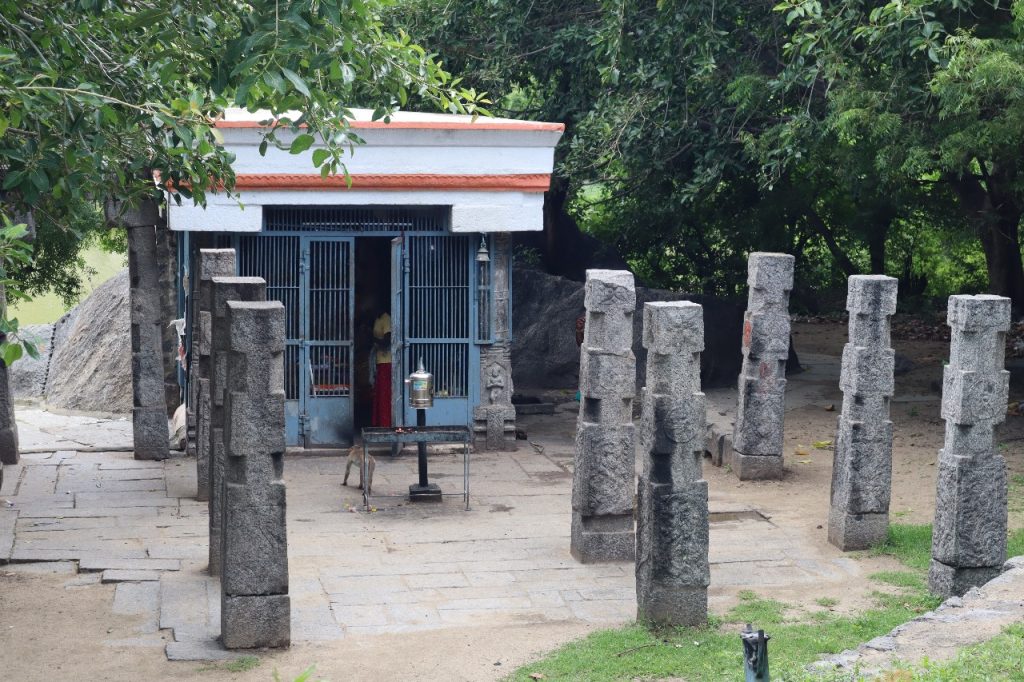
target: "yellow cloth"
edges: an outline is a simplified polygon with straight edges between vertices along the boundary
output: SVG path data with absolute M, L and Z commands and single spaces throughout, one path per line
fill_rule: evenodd
M 378 341 L 382 341 L 392 330 L 391 316 L 385 312 L 374 321 L 373 332 L 374 338 Z M 376 364 L 384 364 L 392 362 L 392 354 L 391 356 L 390 346 L 385 350 L 378 348 L 375 355 L 376 360 Z

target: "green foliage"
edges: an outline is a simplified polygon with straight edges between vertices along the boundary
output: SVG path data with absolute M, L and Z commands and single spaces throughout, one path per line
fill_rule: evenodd
M 896 595 L 874 593 L 877 606 L 854 616 L 837 615 L 828 611 L 802 612 L 774 600 L 764 599 L 749 591 L 740 593 L 741 602 L 723 617 L 726 625 L 653 632 L 637 625 L 594 633 L 586 638 L 566 645 L 540 661 L 517 670 L 509 679 L 528 681 L 532 674 L 539 673 L 552 680 L 616 680 L 673 678 L 692 679 L 737 679 L 742 674 L 742 648 L 738 634 L 744 623 L 749 622 L 771 634 L 770 654 L 772 675 L 786 680 L 803 679 L 805 666 L 824 654 L 836 653 L 887 632 L 898 625 L 938 605 L 939 600 L 915 586 Z
M 930 565 L 931 553 L 932 529 L 931 525 L 916 525 L 890 524 L 886 542 L 871 549 L 871 554 L 893 556 L 908 566 L 919 571 L 926 571 Z
M 1024 625 L 1016 624 L 1006 628 L 1002 634 L 986 642 L 961 650 L 953 660 L 946 662 L 926 661 L 916 667 L 902 668 L 912 675 L 908 678 L 918 682 L 987 682 L 991 680 L 1020 680 L 1024 674 Z
M 350 127 L 351 105 L 372 108 L 374 119 L 386 119 L 413 94 L 434 108 L 463 113 L 485 113 L 486 96 L 452 78 L 438 60 L 400 31 L 386 32 L 379 17 L 386 0 L 251 0 L 247 2 L 215 2 L 207 0 L 72 0 L 56 3 L 45 0 L 0 0 L 0 212 L 7 218 L 30 215 L 38 225 L 33 260 L 8 265 L 8 277 L 20 285 L 9 293 L 54 291 L 67 301 L 78 296 L 84 264 L 79 254 L 83 242 L 104 225 L 97 206 L 128 206 L 148 201 L 163 202 L 166 189 L 174 200 L 203 204 L 209 191 L 231 192 L 234 184 L 233 155 L 225 150 L 215 123 L 232 106 L 263 112 L 268 125 L 260 149 L 262 154 L 272 145 L 298 154 L 319 143 L 311 161 L 325 175 L 344 171 L 344 156 L 360 140 Z
M 260 657 L 255 656 L 242 656 L 225 664 L 225 670 L 232 672 L 244 672 L 257 668 L 261 663 Z
M 909 570 L 878 572 L 869 578 L 898 589 L 894 592 L 872 592 L 875 606 L 858 614 L 840 615 L 824 609 L 809 613 L 746 590 L 739 592 L 739 603 L 718 622 L 706 628 L 686 628 L 653 632 L 637 625 L 595 633 L 582 640 L 569 643 L 542 660 L 517 670 L 509 679 L 527 681 L 537 672 L 552 680 L 616 680 L 673 678 L 692 679 L 738 679 L 742 670 L 742 649 L 738 635 L 742 624 L 749 622 L 771 635 L 770 654 L 772 676 L 787 680 L 823 679 L 805 672 L 805 666 L 823 655 L 837 653 L 892 630 L 896 626 L 938 606 L 940 598 L 927 594 L 926 575 L 930 552 L 931 527 L 893 525 L 888 542 L 877 551 L 897 556 Z M 827 608 L 835 605 L 838 601 L 827 596 L 816 601 Z M 959 679 L 952 676 L 926 679 Z

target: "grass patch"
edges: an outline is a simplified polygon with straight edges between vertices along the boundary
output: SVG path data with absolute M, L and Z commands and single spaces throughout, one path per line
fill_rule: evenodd
M 873 548 L 870 553 L 875 556 L 886 555 L 895 557 L 908 567 L 926 572 L 930 565 L 932 525 L 917 525 L 891 524 L 889 528 L 886 542 Z
M 781 602 L 762 598 L 748 590 L 740 594 L 741 602 L 722 618 L 724 627 L 682 628 L 652 632 L 639 625 L 594 633 L 585 639 L 568 644 L 541 661 L 517 670 L 510 679 L 531 682 L 531 675 L 539 673 L 547 680 L 607 681 L 673 677 L 688 679 L 736 679 L 742 675 L 742 648 L 739 637 L 740 623 L 752 622 L 756 628 L 765 628 L 772 637 L 769 647 L 772 673 L 782 679 L 803 678 L 803 667 L 822 654 L 837 653 L 886 632 L 939 603 L 938 599 L 921 593 L 893 595 L 876 593 L 877 607 L 853 616 L 841 616 L 823 610 L 807 614 L 790 608 Z
M 1005 680 L 1024 680 L 1024 625 L 1017 624 L 1009 627 L 999 636 L 987 642 L 966 648 L 958 653 L 955 659 L 943 663 L 928 662 L 907 670 L 911 674 L 907 679 L 917 682 L 947 682 Z
M 870 575 L 869 579 L 879 582 L 897 587 L 918 590 L 922 591 L 926 590 L 926 583 L 924 577 L 919 573 L 903 571 L 885 571 L 875 573 Z
M 258 656 L 246 655 L 233 660 L 218 664 L 210 664 L 198 668 L 197 672 L 227 672 L 238 673 L 250 671 L 258 667 L 261 663 L 261 659 Z
M 869 577 L 874 581 L 898 589 L 894 592 L 872 592 L 873 606 L 864 612 L 846 615 L 824 610 L 803 610 L 746 590 L 739 594 L 739 603 L 719 620 L 706 627 L 651 631 L 640 625 L 598 632 L 582 640 L 569 643 L 542 660 L 515 671 L 509 679 L 530 682 L 534 674 L 544 675 L 542 679 L 601 681 L 680 677 L 686 679 L 738 679 L 742 674 L 742 647 L 738 636 L 744 622 L 765 630 L 773 637 L 769 646 L 772 676 L 787 680 L 806 679 L 805 666 L 821 656 L 852 648 L 938 606 L 941 600 L 927 593 L 926 575 L 930 562 L 931 526 L 891 525 L 887 542 L 871 551 L 873 555 L 891 555 L 903 563 L 907 570 L 878 572 Z M 1011 534 L 1010 555 L 1018 545 L 1024 554 L 1024 530 Z M 839 604 L 835 598 L 823 597 L 815 603 L 826 608 Z

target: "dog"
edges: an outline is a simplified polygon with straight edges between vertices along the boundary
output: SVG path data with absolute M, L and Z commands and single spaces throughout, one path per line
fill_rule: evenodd
M 364 487 L 363 474 L 363 458 L 364 454 L 362 446 L 356 445 L 349 449 L 343 482 L 343 486 L 347 486 L 347 483 L 351 469 L 354 464 L 360 473 L 359 485 L 360 490 Z M 367 494 L 370 494 L 372 490 L 372 484 L 375 467 L 375 460 L 373 456 L 367 453 L 369 460 L 367 466 L 367 479 L 365 489 Z

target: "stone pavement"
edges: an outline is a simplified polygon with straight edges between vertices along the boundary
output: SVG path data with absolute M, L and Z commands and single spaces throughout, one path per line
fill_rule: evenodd
M 581 565 L 569 556 L 573 418 L 570 411 L 553 415 L 522 420 L 536 446 L 520 442 L 519 451 L 471 454 L 471 511 L 463 511 L 460 499 L 412 506 L 400 499 L 375 501 L 375 512 L 363 513 L 358 489 L 341 487 L 345 458 L 288 456 L 284 468 L 289 493 L 288 520 L 293 642 L 316 641 L 450 627 L 574 621 L 610 627 L 636 618 L 633 562 Z M 196 501 L 195 460 L 134 461 L 129 452 L 88 452 L 93 442 L 117 444 L 121 422 L 77 425 L 110 434 L 92 439 L 53 427 L 54 451 L 24 454 L 20 465 L 6 467 L 0 498 L 0 562 L 23 563 L 19 570 L 33 570 L 37 562 L 62 562 L 71 583 L 117 582 L 112 608 L 115 612 L 147 615 L 132 645 L 166 645 L 169 658 L 204 659 L 228 656 L 215 641 L 219 628 L 219 586 L 207 574 L 207 505 Z M 862 570 L 858 563 L 793 529 L 774 523 L 741 502 L 736 491 L 711 491 L 711 612 L 723 612 L 741 589 L 806 588 L 839 590 Z M 374 483 L 375 494 L 401 493 L 417 477 L 414 453 L 394 459 L 379 452 Z M 462 455 L 432 454 L 431 478 L 449 492 L 462 488 Z M 29 414 L 27 424 L 68 418 Z M 84 449 L 65 448 L 73 440 Z

